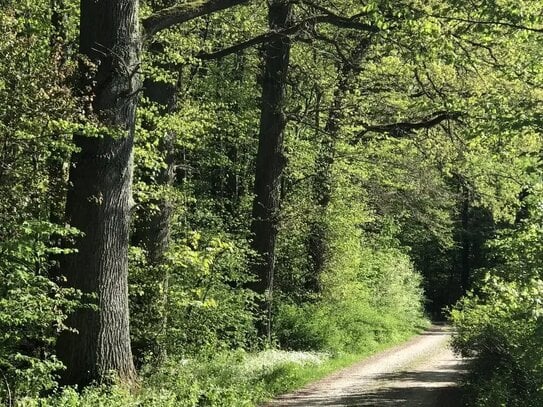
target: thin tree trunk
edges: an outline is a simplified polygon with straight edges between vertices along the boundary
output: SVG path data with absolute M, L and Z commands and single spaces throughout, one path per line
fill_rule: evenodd
M 278 227 L 278 220 L 280 201 L 280 185 L 282 173 L 286 163 L 283 148 L 283 135 L 286 124 L 286 117 L 284 112 L 286 100 L 286 83 L 290 52 L 291 42 L 288 35 L 267 43 L 265 50 L 261 113 L 259 131 L 259 141 L 256 162 L 253 209 L 252 213 L 253 219 L 251 227 L 252 235 L 252 247 L 259 257 L 253 266 L 254 275 L 256 279 L 250 286 L 257 294 L 266 295 L 261 307 L 265 314 L 259 326 L 259 331 L 261 335 L 269 338 L 271 329 L 271 312 L 275 259 L 275 250 Z M 288 1 L 276 0 L 270 3 L 268 14 L 269 26 L 271 30 L 279 30 L 289 26 L 292 13 L 292 6 Z
M 97 309 L 79 309 L 69 317 L 67 324 L 78 332 L 64 332 L 58 340 L 58 354 L 67 367 L 63 375 L 64 383 L 85 385 L 94 380 L 103 381 L 113 375 L 125 382 L 130 382 L 136 377 L 130 345 L 127 278 L 128 266 L 129 221 L 132 204 L 131 191 L 133 159 L 133 143 L 136 101 L 140 86 L 138 71 L 141 49 L 141 40 L 138 22 L 138 0 L 81 0 L 80 51 L 96 68 L 89 67 L 86 73 L 93 79 L 81 88 L 92 99 L 87 107 L 87 118 L 98 126 L 106 128 L 114 134 L 78 134 L 73 138 L 79 151 L 73 154 L 66 211 L 68 222 L 85 234 L 76 241 L 77 254 L 67 256 L 61 267 L 69 285 L 96 297 Z
M 141 209 L 141 215 L 136 225 L 135 241 L 146 249 L 150 265 L 156 265 L 161 263 L 170 241 L 170 221 L 173 209 L 167 198 L 152 199 L 149 204 L 159 209 L 153 210 L 145 206 Z M 176 108 L 176 101 L 177 85 L 146 79 L 144 83 L 145 95 L 150 101 L 160 105 L 160 115 L 164 116 L 173 112 Z M 165 187 L 172 186 L 175 180 L 175 149 L 174 145 L 175 137 L 174 132 L 169 132 L 159 141 L 158 151 L 166 166 L 161 170 L 157 180 L 157 185 Z M 146 126 L 148 131 L 155 130 Z
M 152 349 L 163 361 L 167 355 L 164 347 L 158 338 L 160 333 L 164 333 L 168 324 L 168 318 L 167 307 L 169 295 L 169 273 L 167 268 L 159 266 L 164 263 L 165 255 L 170 243 L 171 227 L 171 220 L 174 208 L 168 197 L 153 198 L 140 206 L 132 242 L 146 250 L 148 263 L 151 272 L 156 273 L 154 277 L 160 282 L 161 286 L 160 298 L 152 297 L 159 305 L 159 309 L 156 313 L 154 323 L 158 334 L 154 337 L 142 338 L 144 342 L 134 343 L 134 350 L 136 357 L 140 357 L 144 350 Z M 159 115 L 164 116 L 175 111 L 176 105 L 177 85 L 156 81 L 152 79 L 146 79 L 144 83 L 144 95 L 151 101 L 159 105 Z M 156 182 L 158 186 L 169 188 L 175 183 L 176 154 L 175 147 L 175 134 L 169 130 L 160 140 L 158 146 L 158 152 L 164 160 L 165 167 L 161 170 Z M 154 129 L 144 124 L 148 131 L 153 131 Z M 151 304 L 147 302 L 142 305 L 144 309 Z
M 67 172 L 64 165 L 69 158 L 63 152 L 53 150 L 50 154 L 48 161 L 49 195 L 50 197 L 49 220 L 54 223 L 60 224 L 64 221 L 65 210 L 64 206 L 66 198 L 67 182 Z M 65 4 L 64 0 L 51 0 L 50 4 L 51 10 L 51 22 L 52 30 L 50 36 L 50 40 L 51 56 L 57 70 L 60 72 L 65 68 L 65 63 L 67 59 L 67 41 Z M 56 140 L 60 140 L 60 135 L 56 133 L 51 136 Z
M 331 172 L 335 157 L 336 144 L 339 134 L 341 122 L 344 116 L 343 105 L 347 94 L 354 79 L 360 68 L 360 63 L 370 44 L 370 39 L 366 38 L 360 41 L 355 47 L 350 54 L 349 60 L 344 62 L 339 70 L 337 83 L 321 140 L 317 157 L 315 163 L 315 176 L 312 185 L 312 194 L 317 207 L 317 213 L 315 221 L 311 223 L 308 239 L 308 251 L 311 262 L 311 269 L 305 287 L 316 293 L 320 290 L 320 277 L 325 267 L 329 254 L 328 233 L 325 218 L 327 209 L 330 203 L 332 195 L 332 185 Z
M 460 272 L 462 293 L 465 293 L 469 290 L 471 281 L 471 259 L 472 237 L 470 221 L 470 193 L 467 186 L 463 185 L 461 187 L 461 211 L 460 215 L 461 219 L 460 242 Z
M 136 225 L 135 240 L 146 249 L 150 265 L 157 265 L 162 262 L 170 240 L 170 222 L 173 209 L 171 203 L 164 198 L 154 200 L 149 203 L 159 209 L 154 211 L 145 206 L 141 211 L 140 221 Z M 144 96 L 154 103 L 159 104 L 159 115 L 163 117 L 174 112 L 177 107 L 177 94 L 179 82 L 175 84 L 163 82 L 147 77 L 144 82 Z M 175 153 L 174 148 L 175 134 L 169 132 L 161 138 L 158 147 L 160 156 L 164 158 L 166 166 L 161 171 L 157 180 L 158 185 L 167 187 L 173 185 L 175 178 Z M 158 41 L 154 41 L 149 50 L 152 55 L 159 57 L 164 53 L 164 46 Z M 162 7 L 171 7 L 175 4 L 175 0 L 162 1 L 157 4 L 149 2 L 155 13 Z M 151 126 L 143 124 L 147 131 L 155 130 Z
M 50 41 L 50 45 L 58 60 L 57 62 L 59 66 L 63 65 L 66 60 L 66 42 L 67 38 L 66 27 L 66 21 L 65 4 L 64 0 L 50 0 L 51 12 L 51 19 L 52 31 Z

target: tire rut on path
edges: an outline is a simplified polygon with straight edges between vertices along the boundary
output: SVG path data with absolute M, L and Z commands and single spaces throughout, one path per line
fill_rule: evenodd
M 278 407 L 282 406 L 301 407 L 333 406 L 342 407 L 367 406 L 458 407 L 462 406 L 458 384 L 464 368 L 462 360 L 452 352 L 449 346 L 451 334 L 448 327 L 434 325 L 424 333 L 399 346 L 378 354 L 309 385 L 296 392 L 283 395 L 262 407 Z

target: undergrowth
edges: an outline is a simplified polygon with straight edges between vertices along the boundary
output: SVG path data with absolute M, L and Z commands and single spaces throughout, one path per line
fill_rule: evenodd
M 20 399 L 16 406 L 33 407 L 129 407 L 133 406 L 164 407 L 252 407 L 278 394 L 290 391 L 323 377 L 332 372 L 352 364 L 369 355 L 401 342 L 416 332 L 410 330 L 385 343 L 369 342 L 367 347 L 354 354 L 350 353 L 343 353 L 332 356 L 326 353 L 271 350 L 255 353 L 240 351 L 226 352 L 210 357 L 170 360 L 160 370 L 144 369 L 141 381 L 135 389 L 130 390 L 120 385 L 110 386 L 91 386 L 80 392 L 71 387 L 60 389 L 50 397 Z

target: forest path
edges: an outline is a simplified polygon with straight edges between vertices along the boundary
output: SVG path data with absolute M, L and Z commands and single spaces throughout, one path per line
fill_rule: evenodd
M 265 407 L 292 406 L 304 407 L 325 406 L 410 406 L 461 407 L 458 383 L 464 367 L 462 359 L 454 355 L 449 345 L 451 335 L 449 327 L 434 325 L 430 329 L 403 344 L 385 351 L 309 385 L 298 391 L 283 395 L 265 405 Z

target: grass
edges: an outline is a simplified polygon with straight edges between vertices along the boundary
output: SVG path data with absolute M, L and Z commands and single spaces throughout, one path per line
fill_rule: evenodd
M 422 325 L 415 330 L 399 333 L 381 343 L 373 342 L 365 344 L 363 351 L 352 354 L 345 353 L 332 356 L 321 352 L 299 352 L 275 350 L 269 350 L 257 353 L 249 353 L 242 351 L 231 351 L 195 359 L 171 360 L 157 371 L 148 371 L 143 374 L 140 386 L 136 389 L 128 389 L 122 386 L 99 386 L 87 388 L 81 393 L 72 388 L 61 388 L 53 395 L 39 399 L 31 398 L 22 399 L 15 405 L 23 407 L 171 407 L 179 406 L 188 407 L 255 407 L 281 394 L 296 390 L 341 369 L 352 365 L 370 356 L 404 342 L 424 329 Z
M 266 396 L 257 401 L 261 403 L 269 400 L 278 395 L 297 390 L 308 384 L 323 378 L 333 373 L 362 361 L 371 356 L 405 342 L 424 330 L 427 326 L 419 326 L 417 330 L 405 333 L 387 341 L 369 346 L 361 352 L 353 354 L 340 354 L 323 361 L 322 363 L 314 364 L 290 364 L 268 376 L 264 378 L 264 393 Z

